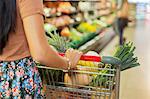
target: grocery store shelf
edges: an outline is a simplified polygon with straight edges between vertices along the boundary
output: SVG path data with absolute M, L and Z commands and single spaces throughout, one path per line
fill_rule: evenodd
M 82 22 L 85 22 L 83 21 L 78 21 L 80 22 L 76 22 L 72 23 L 62 26 L 57 27 L 58 30 L 61 30 L 65 27 L 72 27 L 78 25 Z
M 93 12 L 96 10 L 97 11 L 106 10 L 110 8 L 101 8 L 99 9 L 94 9 L 83 11 L 79 10 L 74 12 L 67 13 L 69 14 L 65 13 L 55 14 L 48 16 L 45 17 L 48 18 L 52 18 L 59 17 L 67 15 L 71 16 L 81 13 L 94 11 Z M 111 10 L 109 13 L 105 14 L 103 14 L 97 17 L 106 16 L 113 13 Z
M 97 19 L 102 17 L 107 16 L 114 14 L 113 10 L 112 12 L 111 10 L 110 12 L 106 14 L 102 14 L 102 15 L 96 17 Z
M 104 29 L 105 28 L 103 28 L 99 29 L 96 33 L 89 33 L 83 36 L 83 38 L 79 41 L 73 41 L 70 43 L 71 47 L 77 49 L 84 45 L 85 44 L 89 41 L 90 41 L 100 34 Z
M 59 17 L 67 15 L 71 16 L 79 13 L 82 13 L 82 11 L 76 11 L 74 12 L 69 13 L 67 14 L 63 13 L 59 14 L 61 15 L 55 14 L 48 16 L 45 17 L 47 18 L 52 18 Z
M 59 2 L 62 1 L 63 2 L 68 1 L 77 2 L 81 1 L 92 2 L 102 2 L 99 0 L 44 0 L 45 2 L 54 1 L 54 2 L 59 1 Z
M 83 38 L 81 40 L 71 41 L 70 45 L 72 45 L 70 46 L 76 49 L 83 50 L 81 51 L 86 52 L 90 50 L 100 51 L 101 50 L 107 45 L 115 35 L 115 34 L 112 29 L 111 29 L 107 27 L 101 29 L 95 33 L 90 33 L 88 34 L 87 32 L 87 35 L 83 35 Z M 110 10 L 109 7 L 101 8 L 99 8 L 95 9 L 91 7 L 91 8 L 92 9 L 88 10 L 87 11 L 85 7 L 85 11 L 81 11 L 81 8 L 79 11 L 79 9 L 77 10 L 76 8 L 77 11 L 66 14 L 62 13 L 58 15 L 59 14 L 55 14 L 51 16 L 47 17 L 46 17 L 49 21 L 51 17 L 52 19 L 57 17 L 58 18 L 62 16 L 68 15 L 67 16 L 71 17 L 71 19 L 74 19 L 74 21 L 69 22 L 65 24 L 62 24 L 62 26 L 58 25 L 57 25 L 58 27 L 57 28 L 58 32 L 62 32 L 60 31 L 65 27 L 70 27 L 68 28 L 74 27 L 74 28 L 78 25 L 83 22 L 88 22 L 86 21 L 90 19 L 89 18 L 91 18 L 90 20 L 100 19 L 100 18 L 104 16 L 108 16 L 114 13 L 111 11 L 105 11 L 106 9 Z M 94 6 L 97 2 L 100 2 L 102 1 L 100 0 L 42 0 L 46 2 L 51 2 L 51 1 L 55 2 L 59 1 L 57 2 L 63 1 L 61 2 L 67 1 L 73 3 L 74 3 L 74 1 L 78 3 L 79 1 L 92 2 L 96 2 L 96 3 L 91 4 Z M 79 14 L 77 13 L 82 13 L 83 18 L 82 19 L 81 21 L 75 21 L 75 18 L 75 17 L 72 18 L 73 15 Z M 92 13 L 92 11 L 96 11 L 94 10 L 99 11 L 99 14 L 95 14 L 97 15 L 91 17 Z M 91 14 L 87 19 L 87 17 L 85 16 L 89 16 L 86 14 Z M 66 20 L 65 18 L 64 20 Z M 104 13 L 105 12 L 107 13 Z M 58 22 L 59 24 L 59 21 Z
M 115 36 L 116 35 L 112 28 L 109 28 L 107 29 L 101 33 L 93 39 L 83 45 L 84 46 L 79 47 L 79 50 L 83 51 L 85 53 L 91 50 L 98 52 L 99 52 L 112 40 Z

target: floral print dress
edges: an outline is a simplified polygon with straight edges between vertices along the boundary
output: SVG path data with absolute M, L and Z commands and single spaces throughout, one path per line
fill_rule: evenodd
M 19 60 L 11 62 L 0 62 L 0 67 L 2 72 L 3 72 L 2 76 L 0 76 L 0 99 L 43 99 L 43 92 L 41 80 L 38 70 L 34 62 L 31 57 L 27 58 L 26 58 Z

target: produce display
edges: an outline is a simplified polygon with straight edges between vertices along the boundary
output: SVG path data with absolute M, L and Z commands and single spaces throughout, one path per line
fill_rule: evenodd
M 92 39 L 96 36 L 99 35 L 99 34 L 104 27 L 103 25 L 103 28 L 100 24 L 96 23 L 89 24 L 88 22 L 84 22 L 80 23 L 77 27 L 77 29 L 74 27 L 65 27 L 58 33 L 62 36 L 66 38 L 70 41 L 71 41 L 70 44 L 70 46 L 74 47 L 72 48 L 77 48 L 81 46 L 88 41 Z M 56 30 L 58 30 L 58 28 L 54 25 L 47 23 L 45 23 L 44 27 L 47 34 L 48 34 L 55 31 Z
M 72 34 L 71 33 L 68 27 L 64 27 L 61 31 L 60 35 L 61 33 L 61 36 L 68 37 Z
M 59 13 L 60 12 L 65 13 L 69 14 L 69 13 L 77 11 L 76 10 L 76 8 L 71 5 L 70 2 L 60 2 L 57 9 Z
M 93 4 L 98 7 L 99 5 L 100 4 L 89 2 L 71 2 L 67 1 L 63 2 L 64 1 L 56 2 L 52 2 L 48 1 L 50 2 L 44 2 L 44 4 L 45 24 L 46 28 L 52 28 L 47 30 L 49 30 L 48 33 L 54 31 L 52 31 L 54 27 L 56 28 L 57 32 L 60 35 L 64 37 L 70 41 L 70 46 L 76 49 L 77 49 L 84 44 L 92 39 L 96 36 L 99 35 L 102 29 L 108 26 L 108 25 L 105 21 L 101 21 L 101 19 L 97 19 L 97 17 L 100 15 L 94 12 L 97 10 L 100 11 L 96 8 L 94 8 Z M 94 14 L 89 14 L 92 12 Z M 91 17 L 92 16 L 94 17 Z
M 86 22 L 84 22 L 80 24 L 77 28 L 79 31 L 85 33 L 83 32 L 90 33 L 95 33 L 97 30 L 98 26 L 94 26 L 93 24 L 90 24 Z
M 50 33 L 49 33 L 51 37 L 48 38 L 48 40 L 49 44 L 55 47 L 57 51 L 61 52 L 65 52 L 69 47 L 69 43 L 64 39 L 66 38 L 61 37 L 55 32 L 54 34 Z
M 57 29 L 54 25 L 46 23 L 44 25 L 44 30 L 49 33 L 50 31 L 50 33 L 57 30 Z
M 49 23 L 56 26 L 57 27 L 58 27 L 71 24 L 72 23 L 74 23 L 74 20 L 69 17 L 70 16 L 65 15 L 57 18 L 48 18 L 44 20 L 46 21 L 44 22 Z
M 60 3 L 54 2 L 56 3 L 52 2 L 54 3 L 48 2 L 43 5 L 45 5 L 44 8 L 44 13 L 46 17 L 60 16 L 60 15 L 64 14 L 68 14 L 72 13 L 76 11 L 76 8 L 71 5 L 70 2 L 58 2 Z

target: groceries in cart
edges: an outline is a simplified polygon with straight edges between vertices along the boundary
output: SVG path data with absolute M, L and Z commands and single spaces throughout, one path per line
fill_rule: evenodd
M 135 48 L 132 42 L 131 44 L 130 42 L 118 47 L 114 55 L 112 56 L 103 56 L 101 57 L 97 52 L 91 51 L 83 55 L 78 63 L 77 68 L 73 70 L 63 70 L 55 68 L 45 67 L 47 66 L 38 65 L 41 76 L 46 87 L 46 91 L 48 99 L 119 99 L 117 98 L 111 98 L 114 97 L 118 97 L 119 91 L 119 83 L 120 71 L 122 71 L 139 65 L 137 57 L 134 56 L 134 52 Z M 50 33 L 51 37 L 49 40 L 49 43 L 54 46 L 58 50 L 60 55 L 62 56 L 66 55 L 63 53 L 70 47 L 64 38 L 55 33 L 54 34 Z

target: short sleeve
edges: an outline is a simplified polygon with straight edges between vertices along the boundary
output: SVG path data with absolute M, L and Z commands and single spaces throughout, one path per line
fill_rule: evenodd
M 42 0 L 19 0 L 19 9 L 22 19 L 24 18 L 35 14 L 39 14 L 44 15 L 43 10 L 43 5 Z

